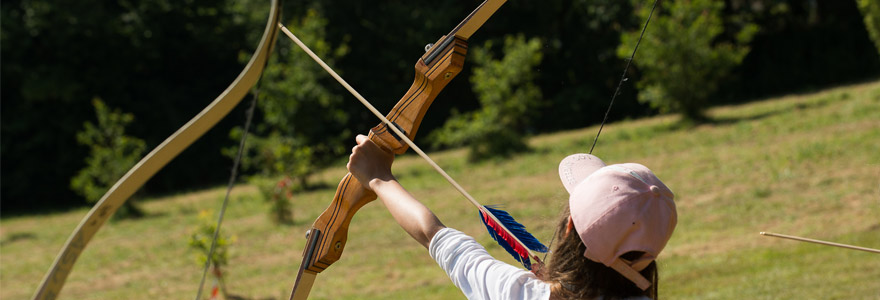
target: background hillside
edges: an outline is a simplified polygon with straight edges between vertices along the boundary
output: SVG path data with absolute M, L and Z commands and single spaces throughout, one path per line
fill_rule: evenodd
M 108 106 L 134 115 L 126 134 L 144 140 L 147 151 L 154 148 L 212 100 L 234 79 L 257 43 L 267 15 L 268 0 L 121 1 L 82 0 L 74 2 L 31 0 L 3 2 L 0 8 L 2 23 L 2 107 L 0 121 L 3 185 L 0 197 L 4 215 L 56 211 L 85 206 L 88 202 L 70 189 L 71 178 L 86 165 L 89 147 L 77 143 L 76 134 L 86 122 L 95 122 L 92 99 L 102 99 Z M 750 52 L 711 97 L 710 105 L 730 104 L 857 81 L 880 75 L 880 61 L 854 1 L 721 0 L 725 8 L 719 12 L 724 27 L 714 43 L 732 41 L 743 23 L 753 23 L 761 28 L 748 45 Z M 650 5 L 650 1 L 593 0 L 587 1 L 509 1 L 471 40 L 472 51 L 491 41 L 500 46 L 508 34 L 540 39 L 543 59 L 530 75 L 542 95 L 526 133 L 543 133 L 580 128 L 599 123 L 626 62 L 616 55 L 623 33 L 638 30 L 645 19 L 634 14 L 634 5 Z M 382 111 L 390 109 L 412 82 L 413 66 L 425 47 L 447 32 L 482 1 L 443 1 L 430 4 L 411 1 L 368 2 L 347 0 L 285 1 L 283 19 L 290 28 L 312 12 L 327 22 L 317 27 L 327 48 L 340 50 L 332 65 Z M 244 123 L 243 104 L 147 183 L 141 195 L 157 196 L 208 187 L 225 182 L 231 162 L 220 150 L 237 144 L 229 130 Z M 284 89 L 278 99 L 303 102 L 290 94 L 318 85 L 336 102 L 319 110 L 330 116 L 346 116 L 295 129 L 321 139 L 304 142 L 309 146 L 367 130 L 378 122 L 326 77 L 307 84 L 284 86 L 268 75 L 263 90 Z M 472 112 L 479 103 L 469 80 L 476 63 L 471 56 L 463 73 L 444 90 L 419 131 L 423 139 L 449 119 L 451 111 Z M 636 84 L 643 73 L 638 60 L 650 50 L 644 46 L 611 113 L 612 120 L 656 115 L 658 110 L 637 101 Z M 310 60 L 302 70 L 294 64 L 301 51 L 282 37 L 270 65 L 304 76 L 319 76 Z M 701 91 L 714 83 L 695 81 L 690 88 Z M 317 154 L 335 158 L 331 150 L 317 149 Z M 324 117 L 321 113 L 289 118 Z M 261 169 L 246 169 L 245 174 L 261 173 Z M 269 117 L 258 113 L 257 124 Z M 649 37 L 661 28 L 648 28 Z M 657 17 L 670 12 L 660 8 Z
M 717 121 L 692 128 L 678 128 L 675 115 L 609 123 L 594 153 L 609 163 L 638 162 L 649 166 L 675 193 L 680 223 L 660 260 L 660 297 L 668 299 L 781 299 L 814 298 L 876 299 L 880 286 L 880 259 L 874 254 L 763 237 L 757 232 L 772 231 L 876 248 L 880 247 L 880 80 L 714 108 L 708 112 Z M 66 299 L 177 299 L 194 297 L 201 270 L 186 242 L 201 211 L 218 209 L 224 191 L 220 187 L 154 199 L 145 203 L 146 218 L 109 223 L 96 236 L 77 264 L 61 296 Z M 458 299 L 462 296 L 425 252 L 402 231 L 378 202 L 365 206 L 353 220 L 348 244 L 341 260 L 318 277 L 312 299 Z M 286 299 L 295 277 L 308 226 L 329 203 L 338 179 L 345 173 L 343 162 L 315 176 L 325 187 L 294 196 L 294 225 L 276 226 L 266 218 L 267 205 L 252 186 L 237 186 L 224 225 L 225 233 L 235 237 L 226 274 L 230 292 L 252 299 Z M 534 150 L 509 160 L 470 164 L 460 148 L 430 154 L 483 204 L 502 204 L 543 241 L 550 239 L 552 225 L 567 197 L 557 178 L 557 162 L 568 154 L 587 151 L 597 128 L 591 127 L 536 136 L 528 140 Z M 0 223 L 0 299 L 28 299 L 68 235 L 87 210 L 80 209 L 35 217 L 4 216 Z M 399 158 L 393 168 L 403 184 L 438 214 L 445 224 L 475 236 L 495 256 L 514 263 L 484 231 L 475 211 L 419 158 L 410 155 Z

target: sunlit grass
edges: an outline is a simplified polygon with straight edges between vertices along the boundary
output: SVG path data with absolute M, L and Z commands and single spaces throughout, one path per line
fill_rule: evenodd
M 675 115 L 613 123 L 606 127 L 594 153 L 610 163 L 638 162 L 649 166 L 675 192 L 679 215 L 678 229 L 660 259 L 661 276 L 660 293 L 663 298 L 726 299 L 753 298 L 841 298 L 876 299 L 880 293 L 880 255 L 763 237 L 757 232 L 772 231 L 880 249 L 880 82 L 875 82 L 712 109 L 709 114 L 718 122 L 686 128 L 677 125 Z M 201 271 L 194 252 L 187 247 L 187 238 L 197 224 L 200 210 L 219 211 L 223 188 L 144 201 L 147 218 L 109 223 L 98 233 L 79 260 L 61 295 L 67 299 L 177 299 L 194 297 Z M 354 219 L 343 258 L 318 277 L 312 299 L 454 299 L 462 297 L 423 248 L 400 230 L 379 202 L 365 206 Z M 296 195 L 293 201 L 295 225 L 277 227 L 267 218 L 268 206 L 253 187 L 237 186 L 223 227 L 226 234 L 235 237 L 226 274 L 230 292 L 255 299 L 286 299 L 298 268 L 306 229 L 330 202 L 338 180 L 346 172 L 341 164 L 316 176 L 315 180 L 329 187 Z M 549 241 L 555 220 L 567 197 L 557 179 L 557 162 L 568 154 L 588 151 L 597 128 L 592 127 L 531 138 L 532 151 L 504 161 L 469 164 L 462 149 L 430 154 L 483 204 L 502 204 L 540 239 Z M 87 210 L 33 217 L 4 217 L 0 223 L 0 299 L 28 299 L 65 240 Z M 474 236 L 497 257 L 514 263 L 486 234 L 473 207 L 416 156 L 408 155 L 396 160 L 395 171 L 402 183 L 438 214 L 444 223 Z

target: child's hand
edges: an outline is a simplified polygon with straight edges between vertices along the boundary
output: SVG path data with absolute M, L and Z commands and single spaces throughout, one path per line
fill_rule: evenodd
M 371 189 L 370 183 L 373 179 L 377 179 L 389 180 L 393 178 L 390 168 L 394 158 L 394 155 L 381 149 L 364 135 L 357 135 L 356 140 L 358 145 L 353 147 L 347 167 L 350 173 L 368 189 Z
M 541 260 L 537 257 L 532 257 L 536 260 L 531 265 L 531 271 L 538 279 L 543 280 L 546 274 L 545 266 L 542 260 Z

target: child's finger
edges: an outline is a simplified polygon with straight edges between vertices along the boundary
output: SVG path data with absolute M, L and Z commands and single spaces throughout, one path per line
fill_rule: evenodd
M 358 145 L 362 145 L 364 142 L 368 140 L 367 136 L 366 136 L 362 134 L 358 134 L 356 137 L 356 141 Z

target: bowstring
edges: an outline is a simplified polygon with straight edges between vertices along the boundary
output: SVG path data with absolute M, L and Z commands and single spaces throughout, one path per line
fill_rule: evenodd
M 203 289 L 207 274 L 213 262 L 213 255 L 214 255 L 221 227 L 229 200 L 231 192 L 237 178 L 239 166 L 244 150 L 247 138 L 262 84 L 262 72 L 256 87 L 253 91 L 250 105 L 246 112 L 246 120 L 244 126 L 237 153 L 234 158 L 226 191 L 218 217 L 213 235 L 212 240 L 202 274 L 197 295 L 195 299 L 197 300 L 201 299 Z M 265 73 L 265 66 L 268 66 L 269 58 L 267 58 L 263 69 Z
M 269 51 L 256 85 L 252 92 L 252 97 L 250 105 L 246 112 L 246 119 L 243 130 L 242 136 L 239 142 L 239 146 L 230 171 L 230 176 L 222 204 L 213 234 L 211 246 L 207 255 L 206 260 L 195 300 L 200 300 L 201 298 L 207 274 L 213 262 L 213 256 L 215 252 L 220 231 L 231 193 L 236 181 L 240 164 L 242 158 L 257 102 L 263 83 L 263 76 L 271 58 L 271 53 L 274 47 L 269 47 Z M 283 6 L 282 0 L 280 0 L 277 6 L 280 10 Z M 280 12 L 279 14 L 279 23 L 280 21 Z
M 607 120 L 616 97 L 620 92 L 620 90 L 624 82 L 628 80 L 626 77 L 627 72 L 633 60 L 637 50 L 643 38 L 651 18 L 653 14 L 657 4 L 660 0 L 654 0 L 651 10 L 642 29 L 641 33 L 638 40 L 624 69 L 619 82 L 611 99 L 607 110 L 602 121 L 590 149 L 589 154 L 592 154 L 603 128 Z
M 633 60 L 639 46 L 643 38 L 654 11 L 659 0 L 654 0 L 650 13 L 646 20 L 636 44 L 630 56 L 624 69 L 619 82 L 611 99 L 602 121 L 590 149 L 589 154 L 592 154 L 604 126 L 607 120 L 616 97 L 620 92 L 623 83 L 627 81 L 626 74 Z M 552 245 L 560 230 L 554 230 L 554 233 L 549 243 L 548 247 L 551 251 L 544 253 L 543 261 L 547 256 L 552 250 Z
M 213 257 L 219 236 L 220 230 L 233 186 L 237 177 L 237 173 L 241 158 L 243 154 L 244 148 L 255 109 L 257 99 L 259 95 L 259 88 L 254 90 L 251 103 L 246 113 L 246 120 L 243 131 L 242 137 L 240 140 L 238 150 L 233 162 L 225 195 L 214 231 L 212 241 L 204 267 L 200 282 L 196 300 L 201 299 L 205 280 L 209 269 L 213 261 Z

